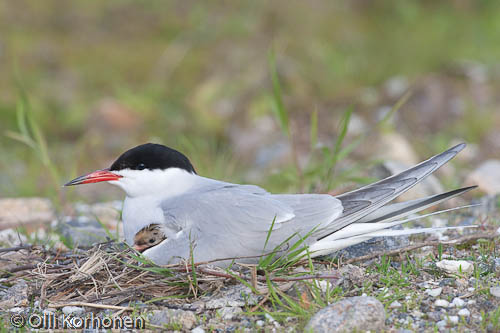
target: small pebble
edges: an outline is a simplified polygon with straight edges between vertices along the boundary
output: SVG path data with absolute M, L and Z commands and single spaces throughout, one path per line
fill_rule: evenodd
M 459 317 L 460 316 L 465 317 L 469 317 L 470 315 L 470 311 L 468 309 L 464 308 L 462 309 L 458 312 Z
M 403 305 L 397 301 L 393 301 L 390 305 L 389 308 L 396 309 L 394 308 L 399 308 Z
M 443 288 L 441 287 L 437 287 L 439 288 L 431 289 L 427 289 L 425 292 L 429 295 L 433 297 L 436 297 L 440 295 L 442 291 Z
M 452 306 L 454 306 L 458 308 L 460 308 L 464 306 L 465 305 L 465 301 L 460 298 L 456 297 L 457 298 L 454 298 L 452 302 Z
M 448 319 L 449 322 L 453 324 L 458 324 L 459 320 L 459 317 L 457 316 L 449 316 Z
M 265 322 L 261 320 L 257 320 L 259 321 L 256 321 L 256 325 L 260 327 L 263 327 L 265 323 Z
M 74 314 L 75 315 L 82 314 L 86 311 L 83 308 L 74 306 L 66 306 L 62 308 L 62 312 L 66 315 Z
M 476 304 L 476 300 L 470 300 L 466 303 L 469 305 L 473 305 Z
M 191 330 L 191 333 L 205 333 L 205 330 L 200 326 L 198 326 Z
M 462 260 L 442 260 L 438 262 L 436 262 L 436 266 L 449 273 L 460 273 L 458 272 L 467 273 L 471 273 L 473 269 L 473 265 L 470 263 L 466 261 Z
M 467 290 L 470 292 L 474 292 L 475 290 L 475 288 L 473 287 L 469 287 Z
M 437 299 L 434 304 L 436 305 L 434 306 L 442 307 L 446 307 L 446 308 L 450 306 L 450 303 L 448 301 L 441 299 Z
M 272 316 L 267 313 L 265 313 L 264 316 L 268 321 L 272 322 L 276 321 L 275 320 Z
M 495 296 L 496 297 L 500 298 L 500 287 L 491 287 L 490 290 L 491 295 Z

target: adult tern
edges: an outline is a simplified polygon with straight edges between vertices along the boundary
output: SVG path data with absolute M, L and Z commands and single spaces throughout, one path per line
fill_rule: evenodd
M 392 200 L 413 187 L 446 163 L 464 148 L 466 144 L 460 144 L 400 173 L 350 192 L 335 196 L 324 194 L 272 194 L 258 186 L 234 184 L 199 176 L 188 158 L 177 150 L 158 144 L 147 143 L 126 151 L 109 168 L 96 171 L 68 182 L 65 186 L 102 182 L 107 182 L 124 190 L 126 194 L 122 214 L 126 242 L 132 246 L 140 238 L 142 244 L 135 244 L 136 248 L 143 250 L 143 254 L 159 265 L 177 263 L 192 256 L 195 262 L 202 262 L 228 258 L 240 258 L 239 262 L 256 263 L 260 256 L 282 245 L 288 245 L 304 238 L 312 257 L 327 254 L 374 237 L 409 234 L 432 231 L 440 228 L 429 228 L 394 230 L 389 228 L 411 220 L 410 215 L 466 192 L 475 187 L 467 187 L 410 201 L 388 204 Z M 162 231 L 161 240 L 156 235 L 150 247 L 140 233 L 149 228 Z M 215 261 L 216 265 L 227 266 L 232 260 Z M 286 246 L 279 249 L 286 251 Z

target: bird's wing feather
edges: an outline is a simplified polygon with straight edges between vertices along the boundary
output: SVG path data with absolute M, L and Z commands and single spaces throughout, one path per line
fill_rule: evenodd
M 356 221 L 356 223 L 369 223 L 384 222 L 386 223 L 394 220 L 403 218 L 412 214 L 416 213 L 462 194 L 475 188 L 478 186 L 471 186 L 462 188 L 443 193 L 430 196 L 418 199 L 386 205 Z
M 358 220 L 371 213 L 403 193 L 410 189 L 451 159 L 466 146 L 464 144 L 460 144 L 454 147 L 396 175 L 387 178 L 353 191 L 335 197 L 340 200 L 344 209 L 342 215 L 328 226 L 327 230 L 317 235 L 317 239 L 321 239 L 342 228 Z
M 162 247 L 169 248 L 170 256 L 184 256 L 190 243 L 186 241 L 187 234 L 196 245 L 194 252 L 195 261 L 203 261 L 207 258 L 259 255 L 265 252 L 264 246 L 267 238 L 267 250 L 271 250 L 292 234 L 297 233 L 302 236 L 318 225 L 325 226 L 341 214 L 342 210 L 340 202 L 331 196 L 310 194 L 304 195 L 271 195 L 261 191 L 255 191 L 255 186 L 243 186 L 233 185 L 211 190 L 188 194 L 169 199 L 162 203 L 166 224 L 174 224 L 182 229 L 177 240 L 173 236 L 170 243 L 160 244 L 154 248 Z M 266 237 L 272 225 L 273 227 L 269 239 Z

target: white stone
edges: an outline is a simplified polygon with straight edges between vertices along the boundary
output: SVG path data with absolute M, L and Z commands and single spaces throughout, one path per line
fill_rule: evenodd
M 440 295 L 442 291 L 443 288 L 441 287 L 437 287 L 439 288 L 431 289 L 427 289 L 425 292 L 429 295 L 433 297 L 436 297 Z
M 200 326 L 197 327 L 191 330 L 191 333 L 205 333 L 205 330 Z
M 448 319 L 449 322 L 453 324 L 458 324 L 459 320 L 459 317 L 457 316 L 449 316 Z
M 11 308 L 8 310 L 9 312 L 18 313 L 23 312 L 25 309 L 21 307 L 15 307 Z
M 471 184 L 478 185 L 480 189 L 490 195 L 495 195 L 500 193 L 500 160 L 488 160 L 480 165 L 476 170 L 470 173 L 466 181 L 467 184 Z
M 275 320 L 272 316 L 267 313 L 265 313 L 264 316 L 268 321 L 272 322 L 276 321 Z
M 49 223 L 55 219 L 54 209 L 50 200 L 43 198 L 2 198 L 0 201 L 0 225 L 4 226 L 13 224 L 17 226 L 26 225 L 32 225 L 37 224 L 37 225 Z
M 473 305 L 476 304 L 476 300 L 470 300 L 466 303 L 469 305 Z
M 441 299 L 437 299 L 434 304 L 436 305 L 434 306 L 442 307 L 446 307 L 446 308 L 450 306 L 450 303 L 448 301 Z
M 69 314 L 77 315 L 82 314 L 86 311 L 83 308 L 74 306 L 66 306 L 62 308 L 62 312 L 66 315 L 71 315 Z
M 227 320 L 231 320 L 239 314 L 243 312 L 244 311 L 240 308 L 242 307 L 224 307 L 219 310 L 219 314 L 221 315 L 222 319 Z
M 261 320 L 257 320 L 259 321 L 256 321 L 256 325 L 260 327 L 263 327 L 265 323 L 265 322 Z
M 422 311 L 416 310 L 413 313 L 412 311 L 412 315 L 416 317 L 416 318 L 420 318 L 424 316 L 424 313 L 420 312 Z
M 473 287 L 469 287 L 467 290 L 470 292 L 474 292 L 475 290 L 475 288 Z
M 393 301 L 389 306 L 389 308 L 396 309 L 394 308 L 399 308 L 403 305 L 397 301 Z
M 491 295 L 495 296 L 496 297 L 500 298 L 500 287 L 496 286 L 498 287 L 491 287 L 490 290 Z
M 449 273 L 458 273 L 460 272 L 465 273 L 471 273 L 473 269 L 473 265 L 469 262 L 462 260 L 442 260 L 438 262 L 437 261 L 436 266 L 445 271 Z
M 456 297 L 457 298 L 454 298 L 452 302 L 452 306 L 454 306 L 458 308 L 460 308 L 464 306 L 465 305 L 465 301 L 460 298 Z
M 459 317 L 460 316 L 465 317 L 469 317 L 470 315 L 470 311 L 468 309 L 464 308 L 462 309 L 458 312 Z

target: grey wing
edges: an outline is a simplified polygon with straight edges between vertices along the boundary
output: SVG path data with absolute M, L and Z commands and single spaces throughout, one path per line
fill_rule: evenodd
M 460 144 L 442 153 L 435 156 L 407 170 L 395 175 L 356 190 L 335 197 L 341 201 L 344 208 L 342 215 L 329 226 L 328 230 L 319 235 L 319 239 L 326 237 L 332 233 L 358 220 L 371 213 L 403 193 L 410 189 L 447 162 L 465 147 L 465 144 Z
M 144 254 L 157 253 L 153 261 L 164 263 L 168 256 L 175 256 L 184 257 L 189 254 L 189 244 L 191 240 L 195 245 L 193 252 L 196 262 L 222 258 L 252 256 L 258 256 L 265 252 L 264 247 L 269 230 L 273 226 L 266 250 L 271 250 L 296 232 L 303 235 L 318 225 L 326 225 L 342 213 L 341 202 L 328 195 L 271 195 L 264 192 L 252 191 L 252 187 L 234 185 L 216 190 L 182 196 L 164 202 L 162 206 L 165 213 L 167 223 L 174 223 L 183 230 L 176 237 L 149 250 Z M 159 247 L 163 247 L 163 254 L 160 254 Z

